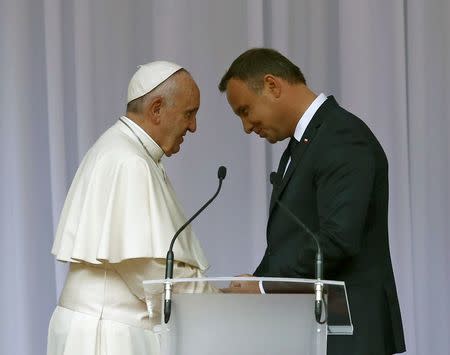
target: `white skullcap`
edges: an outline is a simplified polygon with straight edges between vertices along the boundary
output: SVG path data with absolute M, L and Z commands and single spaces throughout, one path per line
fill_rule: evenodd
M 130 80 L 128 88 L 127 103 L 128 103 L 148 93 L 176 72 L 183 68 L 177 64 L 165 61 L 157 61 L 138 66 L 138 69 Z

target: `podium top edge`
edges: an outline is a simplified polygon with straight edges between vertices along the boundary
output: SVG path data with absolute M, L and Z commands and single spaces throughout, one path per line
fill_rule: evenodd
M 146 280 L 142 281 L 144 285 L 149 285 L 171 283 L 200 282 L 207 282 L 230 281 L 253 281 L 257 282 L 261 281 L 265 282 L 287 282 L 307 284 L 313 284 L 319 281 L 325 285 L 345 286 L 345 282 L 341 281 L 329 280 L 305 279 L 299 278 L 288 278 L 266 277 L 208 277 L 204 278 L 184 278 L 168 279 Z

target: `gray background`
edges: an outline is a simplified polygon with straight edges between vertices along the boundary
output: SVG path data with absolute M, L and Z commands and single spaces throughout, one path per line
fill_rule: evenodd
M 449 146 L 450 6 L 448 0 L 411 1 L 389 0 L 298 1 L 140 0 L 0 0 L 0 174 L 0 318 L 0 354 L 45 354 L 47 325 L 64 280 L 65 266 L 55 262 L 50 253 L 54 233 L 67 190 L 81 158 L 96 138 L 124 112 L 127 83 L 137 65 L 160 59 L 178 62 L 191 71 L 202 91 L 197 133 L 187 137 L 180 153 L 164 162 L 187 215 L 192 214 L 215 190 L 217 185 L 216 170 L 221 163 L 229 168 L 220 198 L 194 223 L 194 228 L 206 251 L 212 266 L 208 275 L 231 275 L 253 271 L 264 251 L 269 188 L 268 176 L 277 164 L 285 143 L 271 145 L 253 136 L 246 136 L 217 87 L 219 79 L 234 58 L 249 47 L 268 46 L 280 50 L 300 66 L 313 90 L 334 95 L 341 104 L 358 115 L 373 129 L 386 151 L 390 164 L 390 227 L 391 249 L 406 334 L 408 354 L 450 354 L 448 331 L 450 316 L 448 297 L 450 293 L 449 182 Z

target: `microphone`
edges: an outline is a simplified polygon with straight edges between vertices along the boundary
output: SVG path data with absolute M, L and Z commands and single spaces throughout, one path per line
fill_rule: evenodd
M 199 214 L 216 198 L 220 191 L 222 184 L 222 182 L 226 176 L 226 167 L 220 166 L 218 170 L 218 174 L 219 184 L 218 188 L 215 194 L 188 220 L 178 229 L 171 241 L 169 249 L 167 253 L 166 260 L 165 276 L 166 280 L 173 278 L 174 258 L 173 247 L 174 243 L 178 236 Z M 169 321 L 171 312 L 171 285 L 168 281 L 165 285 L 164 308 L 164 319 L 166 324 Z
M 277 198 L 275 202 L 283 209 L 285 213 L 297 223 L 308 235 L 312 237 L 316 244 L 317 250 L 315 264 L 315 271 L 316 281 L 314 285 L 315 295 L 315 316 L 316 320 L 319 324 L 323 324 L 327 321 L 326 316 L 324 321 L 321 321 L 322 305 L 324 301 L 323 296 L 323 284 L 321 281 L 323 278 L 323 256 L 320 244 L 317 238 L 303 222 L 286 206 Z M 270 174 L 270 181 L 274 188 L 278 186 L 281 180 L 279 176 L 275 171 Z

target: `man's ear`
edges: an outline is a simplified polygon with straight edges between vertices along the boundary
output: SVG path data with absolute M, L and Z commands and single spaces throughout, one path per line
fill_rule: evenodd
M 146 112 L 146 116 L 155 124 L 159 124 L 161 117 L 163 101 L 162 97 L 157 96 L 153 99 L 147 107 Z
M 264 91 L 273 97 L 277 99 L 280 97 L 282 89 L 282 83 L 280 79 L 280 78 L 270 74 L 266 74 L 263 79 L 264 87 Z

